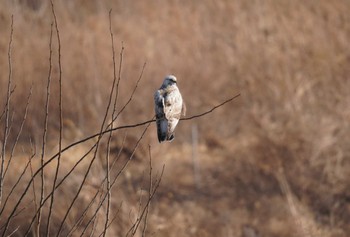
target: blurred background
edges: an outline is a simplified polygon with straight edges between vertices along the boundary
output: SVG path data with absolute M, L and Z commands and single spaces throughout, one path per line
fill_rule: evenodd
M 130 1 L 56 0 L 55 7 L 61 39 L 63 94 L 64 143 L 68 144 L 97 132 L 103 118 L 113 78 L 113 66 L 108 13 L 111 8 L 117 68 L 124 45 L 118 108 L 127 102 L 146 63 L 145 69 L 132 101 L 118 119 L 116 125 L 133 124 L 151 119 L 154 115 L 153 94 L 160 86 L 165 75 L 174 74 L 187 106 L 187 116 L 203 112 L 230 97 L 240 93 L 240 97 L 209 115 L 193 120 L 180 122 L 176 131 L 176 138 L 172 143 L 158 144 L 153 123 L 140 143 L 140 148 L 127 176 L 128 182 L 120 184 L 119 195 L 124 198 L 132 200 L 148 165 L 148 145 L 151 146 L 155 169 L 165 164 L 164 176 L 151 206 L 147 234 L 154 236 L 239 236 L 247 237 L 270 236 L 347 236 L 350 231 L 350 63 L 350 1 L 252 0 L 189 1 L 179 0 Z M 14 18 L 12 53 L 13 83 L 16 87 L 12 99 L 12 135 L 18 131 L 31 85 L 33 89 L 28 115 L 20 140 L 23 146 L 31 140 L 40 146 L 45 113 L 46 86 L 49 68 L 49 42 L 52 17 L 50 2 L 41 0 L 4 0 L 0 4 L 0 105 L 5 106 L 8 75 L 8 46 L 11 27 L 11 13 Z M 48 140 L 54 150 L 59 129 L 57 38 L 53 39 L 53 61 Z M 126 216 L 110 229 L 123 236 L 128 220 L 127 214 L 137 202 L 136 196 L 135 201 L 125 205 Z M 140 135 L 141 128 L 127 131 L 131 148 Z M 122 131 L 117 137 L 124 138 Z

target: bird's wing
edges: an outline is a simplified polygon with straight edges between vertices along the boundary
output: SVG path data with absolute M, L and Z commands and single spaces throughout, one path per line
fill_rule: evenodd
M 164 113 L 164 98 L 163 94 L 161 90 L 157 90 L 154 95 L 155 109 L 156 118 L 161 118 L 165 116 Z
M 154 96 L 155 107 L 156 121 L 157 129 L 158 141 L 161 142 L 167 140 L 168 134 L 168 121 L 165 117 L 164 108 L 165 107 L 164 102 L 163 90 L 157 90 Z

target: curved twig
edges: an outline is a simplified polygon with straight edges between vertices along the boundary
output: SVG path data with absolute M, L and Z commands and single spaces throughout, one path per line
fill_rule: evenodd
M 156 120 L 152 118 L 153 119 L 149 120 L 139 123 L 129 125 L 125 125 L 113 128 L 106 130 L 101 133 L 97 133 L 85 138 L 75 142 L 62 149 L 62 153 L 63 152 L 79 144 L 83 143 L 96 137 L 103 134 L 118 130 L 130 128 L 133 128 L 145 125 L 156 121 Z M 200 114 L 189 117 L 182 118 L 179 120 L 184 121 L 189 120 L 200 117 L 204 116 L 212 112 L 218 108 L 232 101 L 241 95 L 240 94 L 240 93 L 234 96 L 215 106 L 209 110 Z M 48 160 L 47 163 L 51 162 L 51 160 L 58 156 L 58 152 Z M 46 164 L 43 165 L 46 166 Z

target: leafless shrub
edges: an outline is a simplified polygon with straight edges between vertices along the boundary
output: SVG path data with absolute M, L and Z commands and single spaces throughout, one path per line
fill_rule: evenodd
M 109 18 L 113 67 L 113 79 L 103 119 L 101 123 L 99 132 L 63 147 L 64 122 L 63 99 L 64 69 L 61 63 L 61 42 L 59 26 L 52 0 L 51 5 L 53 22 L 51 26 L 49 41 L 48 73 L 45 92 L 45 100 L 43 111 L 44 120 L 41 129 L 42 133 L 40 159 L 36 161 L 36 145 L 30 143 L 30 155 L 24 167 L 19 161 L 11 163 L 24 125 L 27 120 L 27 113 L 32 93 L 31 87 L 20 128 L 14 141 L 9 157 L 7 159 L 7 148 L 12 126 L 10 105 L 12 93 L 15 93 L 12 83 L 12 63 L 11 52 L 14 27 L 12 17 L 11 30 L 8 51 L 8 58 L 9 72 L 6 101 L 1 117 L 4 117 L 4 130 L 2 143 L 1 164 L 1 184 L 0 188 L 1 208 L 0 214 L 1 220 L 0 233 L 4 236 L 12 235 L 21 236 L 47 236 L 51 235 L 60 236 L 74 236 L 78 235 L 105 236 L 116 235 L 116 230 L 110 228 L 119 214 L 122 203 L 118 205 L 111 198 L 119 193 L 115 188 L 134 156 L 148 128 L 155 120 L 153 119 L 130 125 L 114 126 L 115 122 L 132 101 L 145 69 L 145 64 L 128 100 L 123 105 L 119 105 L 118 95 L 121 79 L 121 75 L 124 47 L 122 47 L 119 60 L 120 62 L 117 75 L 113 33 L 112 29 L 111 10 Z M 149 156 L 148 195 L 144 196 L 141 187 L 138 202 L 138 210 L 131 222 L 131 226 L 125 223 L 125 236 L 134 236 L 138 233 L 145 236 L 151 202 L 160 184 L 165 166 L 154 177 L 152 163 L 151 148 L 149 145 Z M 50 106 L 52 98 L 53 73 L 54 63 L 53 56 L 58 55 L 57 63 L 58 67 L 58 119 L 59 123 L 57 144 L 58 152 L 50 157 L 48 150 L 49 121 L 53 115 Z M 144 126 L 142 133 L 138 137 L 134 146 L 129 152 L 126 159 L 118 160 L 124 149 L 123 143 L 116 156 L 112 156 L 111 145 L 116 131 L 122 129 L 131 129 Z M 67 166 L 62 169 L 63 161 L 70 156 L 69 150 L 78 149 L 79 145 L 82 147 L 81 155 L 73 158 Z M 182 119 L 189 120 L 203 116 L 210 113 L 239 96 L 239 94 L 203 113 Z M 16 181 L 5 183 L 5 177 L 8 172 L 18 166 Z M 57 53 L 54 53 L 54 31 L 56 36 L 57 48 Z M 99 162 L 98 156 L 106 157 L 104 162 Z M 90 140 L 90 146 L 81 146 Z M 69 171 L 63 175 L 62 170 Z M 16 173 L 10 175 L 16 178 Z M 106 143 L 106 147 L 100 146 Z M 120 107 L 119 112 L 116 107 Z M 118 199 L 120 203 L 123 199 Z

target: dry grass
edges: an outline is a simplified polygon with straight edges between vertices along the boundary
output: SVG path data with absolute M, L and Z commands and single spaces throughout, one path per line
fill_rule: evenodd
M 61 33 L 63 78 L 64 144 L 69 143 L 96 132 L 101 124 L 113 77 L 113 69 L 108 20 L 108 10 L 113 7 L 112 17 L 117 53 L 123 43 L 125 48 L 118 108 L 127 101 L 146 61 L 147 66 L 134 98 L 115 124 L 130 124 L 153 118 L 152 96 L 165 74 L 174 73 L 179 79 L 179 85 L 185 99 L 189 115 L 199 113 L 237 92 L 243 95 L 235 102 L 203 118 L 182 123 L 178 126 L 175 143 L 160 145 L 156 143 L 154 126 L 146 134 L 136 156 L 113 191 L 113 212 L 119 210 L 118 219 L 110 228 L 110 236 L 125 235 L 138 209 L 139 197 L 145 194 L 140 188 L 147 188 L 146 176 L 148 164 L 147 145 L 151 143 L 155 169 L 159 171 L 165 162 L 166 166 L 162 183 L 151 205 L 147 235 L 167 236 L 247 236 L 247 228 L 252 229 L 256 236 L 348 236 L 350 217 L 350 171 L 350 97 L 349 93 L 350 83 L 350 3 L 346 1 L 276 1 L 182 1 L 65 1 L 55 3 Z M 6 102 L 6 85 L 8 76 L 7 49 L 10 32 L 11 14 L 14 14 L 14 31 L 12 51 L 13 81 L 16 87 L 12 100 L 13 120 L 11 134 L 17 133 L 25 106 L 23 101 L 33 83 L 33 94 L 25 126 L 6 187 L 10 188 L 30 155 L 29 137 L 40 147 L 44 119 L 45 89 L 48 72 L 49 41 L 51 17 L 50 4 L 39 0 L 3 1 L 0 5 L 0 106 Z M 57 151 L 58 133 L 58 91 L 57 42 L 54 41 L 53 83 L 50 103 L 49 132 L 48 157 Z M 67 222 L 68 229 L 99 187 L 94 187 L 101 180 L 104 163 L 99 161 L 93 168 L 91 176 Z M 64 199 L 70 199 L 88 164 L 88 157 L 57 192 L 57 206 L 65 206 Z M 198 162 L 201 185 L 195 183 L 192 160 L 191 128 L 194 124 L 198 126 L 199 132 Z M 63 155 L 62 175 L 90 145 L 85 145 Z M 142 130 L 128 130 L 127 158 Z M 33 216 L 29 207 L 19 215 L 11 228 L 23 225 Z M 124 134 L 117 132 L 114 146 L 120 149 Z M 57 210 L 54 219 L 59 222 L 63 214 Z M 46 172 L 56 169 L 53 163 Z M 0 224 L 6 215 L 2 214 Z

